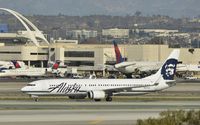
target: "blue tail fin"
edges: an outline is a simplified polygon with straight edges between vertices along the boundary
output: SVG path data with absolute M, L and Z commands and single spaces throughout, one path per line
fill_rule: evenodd
M 121 55 L 120 51 L 116 42 L 117 41 L 113 41 L 114 47 L 116 58 L 116 62 L 117 64 L 123 62 L 124 61 Z

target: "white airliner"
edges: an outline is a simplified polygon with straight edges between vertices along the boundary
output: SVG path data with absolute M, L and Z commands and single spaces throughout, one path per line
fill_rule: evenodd
M 194 80 L 199 79 L 199 75 L 198 75 L 200 71 L 200 65 L 194 64 L 178 64 L 177 67 L 177 71 L 180 77 L 185 78 L 183 79 Z
M 139 71 L 146 72 L 158 70 L 161 67 L 162 63 L 160 62 L 145 62 L 139 61 L 127 62 L 123 61 L 126 59 L 123 59 L 117 44 L 115 41 L 113 41 L 115 53 L 116 55 L 116 63 L 114 67 L 119 71 L 125 74 L 131 74 Z
M 178 60 L 179 54 L 179 50 L 174 50 L 163 65 L 157 72 L 157 73 L 148 77 L 141 79 L 54 79 L 40 80 L 29 83 L 29 84 L 21 89 L 21 91 L 34 97 L 36 101 L 38 100 L 38 96 L 47 95 L 59 95 L 68 96 L 71 98 L 75 98 L 79 96 L 84 97 L 89 96 L 87 97 L 96 101 L 100 101 L 102 99 L 106 98 L 106 101 L 112 101 L 112 96 L 117 95 L 124 94 L 121 92 L 128 92 L 126 91 L 132 92 L 140 88 L 141 92 L 155 91 L 164 89 L 165 88 L 169 87 L 169 85 L 167 84 L 174 82 L 174 75 L 176 72 L 176 68 Z M 149 87 L 151 88 L 149 89 L 145 89 Z
M 27 78 L 34 77 L 38 77 L 45 76 L 47 72 L 52 72 L 52 70 L 56 69 L 59 65 L 59 63 L 58 65 L 56 61 L 54 65 L 52 66 L 54 67 L 46 68 L 42 68 L 30 67 L 26 66 L 20 67 L 21 66 L 17 63 L 19 62 L 15 63 L 14 64 L 16 68 L 14 69 L 2 69 L 0 72 L 0 77 L 29 77 Z
M 11 69 L 25 67 L 25 63 L 21 61 L 17 61 L 13 60 L 14 61 L 0 61 L 0 70 Z
M 0 61 L 0 67 L 1 71 L 3 69 L 9 69 L 14 68 L 14 66 L 12 62 L 4 61 Z
M 1 70 L 0 73 L 0 77 L 24 77 L 22 76 L 27 77 L 33 77 L 44 76 L 46 72 L 45 68 L 38 68 L 30 67 L 26 67 L 24 68 L 13 69 L 5 70 Z
M 186 71 L 193 72 L 200 72 L 200 65 L 190 64 L 178 64 L 177 67 L 177 71 L 180 72 L 188 72 Z

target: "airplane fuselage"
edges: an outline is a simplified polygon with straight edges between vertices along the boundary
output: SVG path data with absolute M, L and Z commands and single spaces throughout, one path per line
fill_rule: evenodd
M 41 80 L 33 82 L 22 88 L 22 92 L 32 95 L 67 95 L 65 96 L 72 95 L 77 95 L 82 94 L 86 95 L 90 91 L 104 91 L 106 92 L 107 90 L 113 93 L 116 93 L 113 95 L 116 95 L 121 92 L 132 92 L 132 95 L 144 94 L 150 92 L 154 92 L 160 90 L 167 89 L 165 88 L 171 87 L 167 84 L 158 85 L 154 85 L 153 81 L 142 79 L 53 79 L 51 80 Z
M 154 83 L 149 80 L 142 80 L 138 79 L 133 80 L 125 79 L 54 79 L 50 80 L 41 80 L 33 82 L 30 85 L 23 88 L 22 89 L 23 92 L 27 92 L 28 94 L 39 95 L 44 95 L 48 94 L 53 95 L 66 95 L 82 93 L 87 92 L 92 90 L 95 91 L 102 91 L 111 90 L 115 91 L 120 88 L 124 89 L 128 89 L 141 87 L 148 86 L 152 86 L 153 84 Z
M 5 77 L 20 76 L 44 76 L 46 72 L 46 69 L 44 68 L 17 68 L 19 69 L 14 69 L 2 70 L 0 73 L 0 77 Z
M 131 73 L 137 72 L 137 70 L 146 72 L 149 71 L 158 70 L 162 64 L 163 63 L 155 62 L 136 62 L 131 65 L 127 65 L 130 64 L 127 62 L 122 62 L 122 63 L 116 64 L 115 66 L 116 70 L 117 68 L 120 72 L 128 74 Z M 128 63 L 127 64 L 126 66 L 126 64 L 123 63 Z

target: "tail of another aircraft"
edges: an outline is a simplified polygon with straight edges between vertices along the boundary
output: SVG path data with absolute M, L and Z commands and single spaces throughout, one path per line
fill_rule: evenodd
M 152 80 L 156 83 L 159 83 L 163 81 L 166 83 L 168 82 L 172 82 L 174 81 L 174 77 L 176 72 L 176 68 L 178 63 L 179 53 L 180 55 L 180 50 L 176 49 L 174 50 L 173 50 L 165 62 L 162 66 L 157 72 L 157 73 L 148 77 L 147 77 L 143 79 L 148 79 Z
M 21 68 L 20 63 L 19 65 L 18 61 L 14 60 L 12 61 L 11 61 L 15 67 L 16 68 Z
M 115 53 L 116 55 L 116 62 L 117 64 L 123 62 L 125 60 L 123 59 L 117 44 L 116 41 L 113 41 Z
M 60 61 L 58 60 L 56 60 L 52 67 L 52 69 L 58 69 L 59 65 L 60 65 Z

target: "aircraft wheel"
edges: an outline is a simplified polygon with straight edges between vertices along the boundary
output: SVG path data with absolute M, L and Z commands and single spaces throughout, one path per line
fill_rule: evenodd
M 106 101 L 111 102 L 112 101 L 112 97 L 108 96 L 106 99 Z
M 69 99 L 75 99 L 75 97 L 73 96 L 68 96 Z
M 37 102 L 40 100 L 37 98 L 34 99 L 36 103 Z

